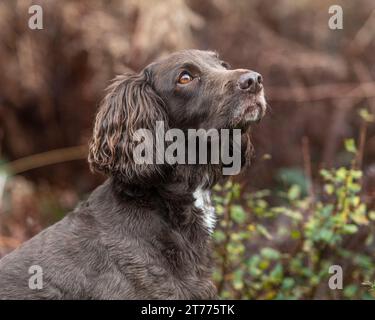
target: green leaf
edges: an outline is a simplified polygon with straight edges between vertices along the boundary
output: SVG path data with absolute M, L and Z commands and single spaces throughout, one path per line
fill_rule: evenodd
M 270 260 L 276 260 L 280 258 L 280 256 L 281 256 L 279 251 L 274 249 L 270 247 L 266 247 L 261 249 L 260 254 L 264 257 Z
M 375 120 L 375 116 L 373 114 L 369 113 L 369 112 L 366 108 L 362 108 L 361 110 L 360 108 L 359 114 L 364 121 L 369 122 L 374 122 Z
M 328 243 L 330 243 L 333 237 L 333 235 L 334 235 L 332 230 L 326 229 L 322 229 L 319 233 L 318 231 L 319 238 Z
M 243 208 L 242 206 L 238 205 L 233 205 L 230 210 L 231 210 L 231 216 L 234 221 L 239 224 L 241 224 L 245 222 L 246 218 L 246 213 Z
M 354 193 L 357 193 L 361 191 L 361 187 L 360 185 L 356 183 L 353 183 L 348 185 L 348 189 Z
M 222 186 L 220 184 L 216 184 L 215 186 L 214 184 L 213 190 L 217 192 L 220 192 L 222 190 Z
M 295 240 L 299 239 L 301 238 L 301 234 L 299 230 L 292 230 L 290 233 L 291 238 Z
M 357 225 L 353 224 L 348 224 L 343 226 L 343 232 L 347 234 L 353 234 L 357 232 L 358 230 L 358 229 Z
M 213 237 L 216 242 L 219 243 L 225 240 L 226 237 L 223 231 L 219 230 L 215 230 L 213 234 Z
M 331 181 L 334 180 L 332 173 L 329 170 L 323 169 L 321 171 L 320 169 L 320 174 L 323 178 L 323 179 L 327 181 Z
M 282 263 L 278 263 L 273 269 L 270 273 L 270 276 L 273 281 L 281 282 L 283 275 L 283 268 L 281 264 Z
M 335 189 L 333 185 L 331 184 L 325 184 L 324 187 L 325 192 L 329 195 L 332 195 Z
M 361 170 L 351 170 L 351 174 L 354 179 L 359 179 L 361 178 L 363 174 Z
M 292 185 L 288 191 L 288 197 L 291 201 L 295 200 L 299 198 L 301 194 L 301 188 L 297 185 Z
M 262 270 L 266 270 L 270 265 L 270 262 L 267 260 L 262 260 L 259 264 L 259 268 Z
M 344 167 L 340 167 L 336 172 L 336 179 L 341 182 L 345 181 L 347 174 L 347 169 Z
M 358 286 L 353 284 L 350 284 L 345 287 L 343 292 L 344 296 L 348 298 L 352 298 L 356 293 L 358 289 Z
M 265 227 L 259 224 L 258 225 L 257 223 L 256 228 L 258 232 L 269 240 L 271 240 L 273 237 L 272 236 Z
M 346 151 L 353 153 L 356 153 L 357 151 L 357 150 L 354 139 L 350 138 L 351 139 L 346 139 L 345 142 L 345 147 Z
M 366 280 L 368 281 L 364 281 L 362 284 L 362 285 L 366 286 L 370 288 L 370 290 L 375 290 L 375 281 L 373 282 Z
M 232 195 L 234 199 L 238 199 L 240 196 L 240 185 L 238 183 L 234 183 L 231 190 Z
M 282 288 L 286 290 L 290 289 L 291 288 L 295 285 L 295 280 L 293 278 L 288 277 L 284 278 L 284 279 L 282 283 Z
M 373 259 L 369 256 L 362 254 L 358 254 L 355 258 L 354 260 L 357 265 L 362 269 L 373 270 Z
M 243 277 L 244 273 L 243 270 L 239 269 L 237 269 L 233 274 L 233 286 L 235 290 L 240 290 L 242 289 L 244 285 L 243 281 Z
M 309 182 L 304 173 L 300 168 L 281 168 L 277 173 L 277 179 L 287 186 L 297 185 L 300 187 L 301 193 L 302 195 L 306 195 L 307 193 Z
M 293 220 L 298 221 L 302 220 L 303 216 L 302 216 L 301 212 L 295 210 L 291 210 L 287 209 L 286 211 L 285 209 L 284 215 L 289 217 Z
M 332 214 L 334 207 L 334 205 L 330 204 L 326 204 L 328 205 L 323 206 L 321 209 L 320 215 L 323 217 L 328 217 Z
M 221 215 L 224 213 L 224 208 L 221 204 L 217 204 L 215 207 L 216 214 L 220 216 Z

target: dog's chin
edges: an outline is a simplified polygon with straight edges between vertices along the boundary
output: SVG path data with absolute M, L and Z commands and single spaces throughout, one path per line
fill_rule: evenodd
M 266 108 L 266 104 L 263 97 L 263 99 L 258 99 L 251 101 L 244 101 L 240 106 L 238 114 L 235 118 L 235 128 L 241 129 L 243 131 L 247 131 L 252 125 L 260 122 L 263 117 L 265 113 Z

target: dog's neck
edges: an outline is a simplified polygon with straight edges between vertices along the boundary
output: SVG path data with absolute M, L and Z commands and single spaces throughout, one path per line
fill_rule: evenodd
M 210 234 L 212 233 L 216 221 L 214 208 L 211 203 L 210 194 L 210 190 L 218 178 L 214 169 L 209 172 L 210 166 L 177 166 L 169 179 L 158 185 L 139 186 L 125 183 L 112 177 L 111 182 L 113 189 L 120 199 L 125 199 L 136 200 L 142 203 L 146 206 L 150 205 L 159 208 L 164 208 L 163 211 L 167 213 L 166 218 L 176 225 L 185 225 L 194 221 L 199 217 L 203 218 L 204 226 Z
M 203 190 L 203 189 L 199 187 L 194 191 L 193 195 L 195 199 L 194 203 L 195 207 L 201 210 L 203 214 L 203 219 L 205 226 L 211 235 L 214 230 L 216 222 L 216 218 L 215 209 L 211 202 L 210 190 Z

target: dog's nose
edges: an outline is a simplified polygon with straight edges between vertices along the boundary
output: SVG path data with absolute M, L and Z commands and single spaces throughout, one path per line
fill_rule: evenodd
M 263 86 L 262 85 L 263 80 L 262 76 L 258 73 L 253 71 L 249 71 L 241 75 L 238 81 L 238 85 L 241 90 L 246 90 L 251 92 L 252 93 L 257 93 L 261 90 Z

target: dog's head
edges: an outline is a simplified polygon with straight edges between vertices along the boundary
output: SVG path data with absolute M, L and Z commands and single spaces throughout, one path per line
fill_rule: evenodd
M 151 74 L 151 85 L 164 102 L 167 110 L 171 127 L 182 128 L 203 128 L 207 129 L 236 128 L 246 129 L 251 122 L 259 121 L 265 112 L 266 105 L 264 95 L 261 75 L 253 71 L 242 69 L 231 69 L 228 63 L 222 61 L 216 52 L 196 50 L 187 50 L 172 54 L 160 61 L 151 64 L 145 70 Z
M 216 53 L 210 51 L 190 50 L 184 50 L 173 54 L 149 65 L 138 74 L 123 75 L 115 79 L 102 103 L 96 118 L 94 133 L 90 145 L 89 162 L 92 169 L 120 178 L 128 183 L 145 185 L 161 183 L 172 168 L 166 164 L 139 164 L 134 162 L 134 149 L 138 143 L 134 139 L 137 129 L 147 129 L 155 133 L 157 121 L 163 121 L 165 131 L 169 128 L 188 129 L 241 129 L 245 134 L 251 123 L 257 122 L 264 116 L 266 108 L 261 75 L 253 71 L 242 69 L 231 69 L 227 63 L 221 60 Z M 246 137 L 242 143 L 251 144 Z M 158 152 L 157 148 L 153 148 L 154 153 Z

